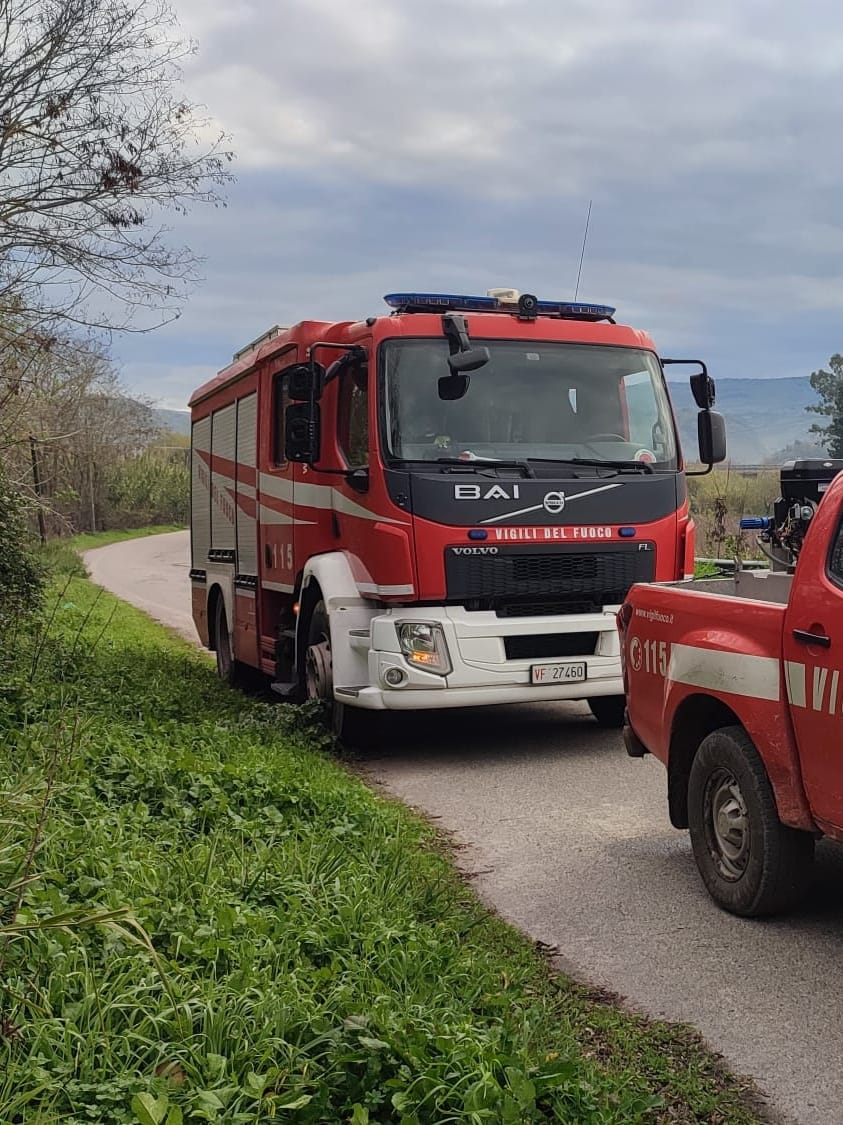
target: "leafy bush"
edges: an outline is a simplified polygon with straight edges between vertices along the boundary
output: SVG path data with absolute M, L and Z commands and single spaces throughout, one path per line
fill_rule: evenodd
M 167 457 L 158 452 L 148 452 L 115 464 L 108 472 L 106 500 L 103 522 L 107 527 L 135 527 L 149 524 L 172 523 L 186 524 L 189 518 L 190 474 L 187 461 L 182 451 Z
M 5 632 L 13 623 L 31 613 L 39 603 L 42 592 L 42 584 L 38 568 L 28 547 L 28 539 L 23 500 L 8 483 L 0 471 L 0 627 Z

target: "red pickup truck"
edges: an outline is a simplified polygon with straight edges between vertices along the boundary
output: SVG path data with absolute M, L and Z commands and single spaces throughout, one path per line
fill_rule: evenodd
M 840 462 L 826 462 L 830 480 L 819 486 L 817 500 L 791 505 L 782 501 L 778 527 L 771 518 L 753 524 L 771 528 L 766 537 L 778 550 L 766 552 L 775 565 L 768 571 L 739 571 L 733 578 L 633 587 L 618 615 L 627 706 L 624 740 L 630 756 L 656 755 L 668 768 L 668 811 L 674 828 L 688 828 L 698 870 L 710 894 L 721 907 L 738 915 L 755 916 L 780 912 L 793 906 L 806 888 L 816 838 L 823 836 L 843 841 L 843 476 Z M 781 564 L 783 546 L 791 548 L 791 566 Z M 799 519 L 804 522 L 804 536 L 795 534 Z

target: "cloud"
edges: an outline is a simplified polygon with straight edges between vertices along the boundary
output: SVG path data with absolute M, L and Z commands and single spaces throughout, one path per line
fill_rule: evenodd
M 497 171 L 510 190 L 530 194 L 538 181 L 551 188 L 578 188 L 613 171 L 642 182 L 711 166 L 762 173 L 837 118 L 841 102 L 828 87 L 841 75 L 841 40 L 829 34 L 836 10 L 820 2 L 809 20 L 796 8 L 760 9 L 752 0 L 716 0 L 700 12 L 653 0 L 595 0 L 591 3 L 551 0 L 429 0 L 424 4 L 402 4 L 389 0 L 289 0 L 283 5 L 256 2 L 225 22 L 192 0 L 182 0 L 179 10 L 203 43 L 189 77 L 235 136 L 243 165 L 363 169 L 367 178 L 416 183 L 438 179 L 444 172 Z M 497 186 L 489 177 L 480 190 Z
M 566 298 L 573 290 L 588 199 L 595 202 L 580 294 L 617 304 L 622 318 L 651 330 L 664 351 L 688 350 L 710 357 L 723 374 L 804 374 L 843 346 L 836 328 L 843 302 L 841 274 L 843 160 L 835 143 L 843 110 L 843 22 L 829 0 L 798 7 L 761 5 L 757 0 L 713 0 L 704 9 L 655 0 L 427 0 L 423 5 L 384 0 L 287 0 L 283 5 L 261 0 L 223 6 L 175 0 L 182 27 L 201 44 L 187 71 L 188 90 L 233 137 L 239 180 L 226 211 L 197 212 L 176 232 L 205 256 L 205 282 L 177 323 L 153 335 L 121 341 L 117 351 L 144 386 L 161 386 L 176 364 L 180 387 L 201 370 L 220 368 L 234 349 L 276 321 L 355 317 L 379 311 L 382 292 L 403 287 L 481 290 L 501 283 Z

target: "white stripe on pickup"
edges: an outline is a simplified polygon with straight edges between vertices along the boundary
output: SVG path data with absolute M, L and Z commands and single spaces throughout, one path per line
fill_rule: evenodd
M 671 649 L 668 678 L 675 682 L 710 690 L 778 702 L 780 698 L 780 665 L 777 658 L 717 650 L 679 644 L 672 644 Z
M 794 706 L 805 708 L 807 699 L 806 686 L 806 668 L 804 664 L 799 662 L 785 661 L 784 668 L 788 700 Z
M 800 662 L 786 661 L 784 666 L 788 700 L 791 706 L 816 712 L 826 712 L 831 716 L 842 712 L 840 692 L 840 671 L 823 666 L 807 665 Z

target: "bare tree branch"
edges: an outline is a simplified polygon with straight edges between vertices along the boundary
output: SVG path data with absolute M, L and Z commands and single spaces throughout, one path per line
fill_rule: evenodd
M 179 96 L 180 65 L 194 48 L 175 39 L 173 15 L 161 0 L 0 0 L 0 320 L 22 311 L 109 328 L 129 326 L 138 309 L 153 310 L 160 321 L 172 320 L 195 279 L 197 260 L 190 250 L 171 243 L 164 216 L 184 214 L 195 203 L 223 204 L 217 190 L 232 178 L 228 169 L 232 157 L 222 137 L 208 147 L 200 141 L 208 123 Z

